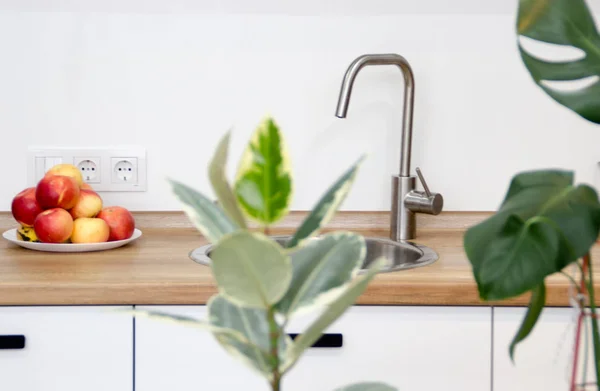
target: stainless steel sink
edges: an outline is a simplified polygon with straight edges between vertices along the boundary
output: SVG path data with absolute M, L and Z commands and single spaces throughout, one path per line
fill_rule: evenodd
M 374 261 L 380 257 L 385 257 L 389 262 L 381 272 L 390 272 L 415 268 L 429 265 L 433 263 L 438 259 L 438 255 L 431 249 L 427 247 L 409 242 L 396 242 L 389 239 L 366 237 L 367 249 L 367 254 L 360 271 L 365 270 Z M 196 262 L 205 265 L 210 265 L 210 251 L 213 246 L 209 244 L 198 248 L 190 252 L 189 257 Z M 279 244 L 284 245 L 291 236 L 273 236 L 272 239 L 276 240 Z M 309 240 L 320 240 L 316 237 Z

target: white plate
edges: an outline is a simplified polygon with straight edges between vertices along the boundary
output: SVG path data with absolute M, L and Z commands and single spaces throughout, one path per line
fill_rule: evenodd
M 4 232 L 3 237 L 7 240 L 22 247 L 33 250 L 49 252 L 61 252 L 66 253 L 102 251 L 112 249 L 123 246 L 141 237 L 142 233 L 139 229 L 135 229 L 133 235 L 128 239 L 116 241 L 97 243 L 48 243 L 30 242 L 22 241 L 17 239 L 17 229 L 11 229 Z

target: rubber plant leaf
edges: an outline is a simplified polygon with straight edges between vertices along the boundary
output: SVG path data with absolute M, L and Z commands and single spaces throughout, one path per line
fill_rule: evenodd
M 231 301 L 242 306 L 266 309 L 275 304 L 283 297 L 290 285 L 292 274 L 292 269 L 290 257 L 284 253 L 282 248 L 275 242 L 262 234 L 245 231 L 238 231 L 221 239 L 214 247 L 210 254 L 212 271 L 218 285 L 219 293 Z
M 358 273 L 366 254 L 366 245 L 363 237 L 355 233 L 337 232 L 325 235 L 315 240 L 309 241 L 303 246 L 291 253 L 292 269 L 292 280 L 290 286 L 285 295 L 276 307 L 278 311 L 288 317 L 295 313 L 308 312 L 316 308 L 321 308 L 336 299 L 338 295 L 344 292 L 346 287 Z
M 213 335 L 226 336 L 229 340 L 236 341 L 241 344 L 252 344 L 251 340 L 241 332 L 235 329 L 223 327 L 217 324 L 212 324 L 206 321 L 180 315 L 173 314 L 161 311 L 149 310 L 136 308 L 132 310 L 123 310 L 118 312 L 126 312 L 137 318 L 146 318 L 167 323 L 175 324 L 187 327 L 205 330 L 213 333 Z
M 269 225 L 279 220 L 287 213 L 292 194 L 292 182 L 290 168 L 289 156 L 280 130 L 272 118 L 266 118 L 256 130 L 242 156 L 236 178 L 234 189 L 238 201 L 246 215 L 263 225 Z
M 570 109 L 591 122 L 600 123 L 600 36 L 592 16 L 584 0 L 520 0 L 519 5 L 517 24 L 517 31 L 519 35 L 543 42 L 578 48 L 583 52 L 584 57 L 568 61 L 547 61 L 529 54 L 519 42 L 519 48 L 522 59 L 533 79 L 549 96 L 562 105 Z M 558 90 L 555 86 L 551 87 L 548 82 L 586 80 L 586 86 L 574 91 Z
M 365 382 L 363 383 L 359 383 L 339 388 L 334 391 L 396 391 L 397 389 L 384 383 L 376 382 Z
M 230 132 L 227 132 L 220 141 L 210 162 L 208 171 L 211 184 L 220 204 L 228 216 L 241 228 L 246 228 L 246 223 L 235 196 L 226 176 L 226 164 L 227 162 Z
M 506 196 L 498 212 L 489 218 L 467 230 L 464 239 L 464 245 L 467 256 L 471 264 L 481 298 L 485 300 L 502 300 L 522 294 L 540 285 L 547 276 L 560 271 L 566 266 L 586 254 L 598 237 L 600 229 L 600 205 L 596 191 L 587 185 L 573 186 L 573 172 L 557 170 L 541 170 L 520 173 L 513 178 Z
M 533 289 L 526 314 L 518 331 L 511 343 L 509 347 L 509 355 L 514 362 L 514 352 L 517 344 L 524 340 L 531 332 L 536 324 L 540 316 L 545 305 L 546 297 L 546 288 L 544 282 Z
M 177 181 L 171 180 L 170 182 L 174 193 L 183 205 L 183 209 L 190 220 L 203 235 L 209 240 L 214 243 L 224 236 L 237 230 L 238 226 L 228 218 L 222 209 L 201 193 Z
M 317 203 L 308 216 L 304 220 L 292 237 L 285 245 L 289 248 L 299 245 L 305 239 L 313 235 L 329 222 L 342 203 L 345 199 L 349 192 L 355 179 L 358 169 L 364 158 L 361 157 L 358 161 L 347 170 L 326 192 Z
M 232 355 L 259 372 L 269 380 L 272 373 L 270 353 L 269 325 L 266 311 L 261 309 L 242 307 L 228 300 L 219 294 L 211 298 L 208 303 L 209 321 L 211 326 L 218 330 L 224 329 L 233 330 L 244 338 L 235 338 L 228 334 L 217 332 L 213 333 L 218 342 Z M 282 334 L 279 341 L 279 356 L 283 357 L 291 340 L 286 334 Z
M 305 350 L 311 346 L 321 337 L 322 333 L 342 315 L 358 298 L 365 290 L 368 284 L 383 267 L 388 261 L 384 258 L 377 258 L 369 267 L 365 273 L 360 275 L 349 284 L 345 289 L 316 319 L 305 331 L 296 338 L 288 350 L 286 359 L 283 368 L 284 372 L 289 370 L 297 361 Z

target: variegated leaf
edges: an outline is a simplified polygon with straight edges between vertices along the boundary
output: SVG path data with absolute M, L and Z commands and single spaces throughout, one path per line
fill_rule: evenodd
M 239 227 L 246 228 L 245 220 L 237 202 L 236 198 L 226 177 L 226 164 L 227 162 L 230 132 L 227 132 L 220 141 L 217 147 L 209 166 L 209 178 L 214 191 L 219 201 L 225 212 Z
M 190 220 L 202 234 L 212 242 L 216 242 L 225 235 L 235 231 L 239 228 L 228 218 L 224 212 L 209 199 L 199 192 L 177 181 L 171 180 L 170 183 L 175 194 L 183 204 L 183 208 L 185 212 Z
M 271 117 L 267 118 L 260 125 L 254 133 L 242 157 L 238 171 L 234 188 L 239 203 L 246 214 L 263 225 L 271 225 L 286 214 L 291 200 L 292 190 L 292 182 L 289 158 L 280 130 Z
M 277 243 L 261 234 L 244 231 L 239 231 L 225 237 L 217 243 L 211 253 L 213 275 L 217 281 L 220 294 L 239 305 L 265 309 L 278 302 L 283 296 L 289 287 L 292 275 L 292 268 L 290 258 Z
M 359 383 L 339 388 L 334 391 L 396 391 L 397 389 L 384 383 L 376 382 L 365 382 L 363 383 Z
M 366 245 L 363 237 L 357 234 L 347 232 L 335 232 L 309 242 L 291 253 L 293 271 L 291 284 L 284 297 L 277 305 L 278 311 L 287 316 L 300 312 L 307 312 L 317 307 L 321 307 L 335 300 L 357 274 L 366 254 Z
M 284 372 L 289 370 L 299 358 L 305 350 L 311 346 L 321 337 L 322 333 L 344 313 L 358 298 L 366 288 L 368 284 L 383 267 L 387 262 L 385 258 L 379 258 L 372 263 L 366 273 L 360 275 L 349 284 L 342 294 L 338 296 L 305 331 L 295 339 L 291 347 L 289 348 L 285 363 L 283 368 Z
M 187 327 L 195 328 L 212 332 L 215 335 L 227 336 L 230 340 L 234 340 L 241 344 L 251 344 L 247 337 L 237 330 L 216 325 L 211 324 L 208 322 L 181 315 L 172 314 L 160 311 L 147 310 L 137 309 L 120 311 L 118 312 L 127 312 L 138 318 L 142 317 L 163 322 L 175 324 Z
M 343 174 L 327 191 L 321 198 L 308 216 L 304 220 L 292 237 L 285 245 L 289 248 L 299 245 L 305 239 L 315 234 L 325 225 L 329 222 L 345 199 L 351 188 L 357 173 L 358 168 L 364 159 L 362 156 L 358 161 Z
M 269 326 L 266 310 L 242 307 L 228 300 L 221 295 L 212 297 L 208 304 L 210 324 L 215 327 L 237 330 L 249 343 L 243 343 L 239 340 L 223 334 L 218 333 L 214 335 L 221 345 L 230 353 L 261 373 L 266 377 L 270 379 L 271 372 Z M 279 356 L 283 357 L 291 340 L 287 335 L 282 334 L 279 340 Z

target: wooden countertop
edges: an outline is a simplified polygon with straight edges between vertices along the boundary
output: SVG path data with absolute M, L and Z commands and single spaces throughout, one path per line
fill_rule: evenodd
M 190 251 L 206 242 L 195 229 L 191 228 L 184 216 L 178 213 L 142 213 L 135 216 L 144 234 L 141 239 L 125 247 L 104 252 L 65 254 L 36 252 L 18 247 L 3 240 L 0 244 L 0 305 L 47 305 L 204 304 L 217 290 L 208 267 L 193 262 L 187 255 Z M 419 236 L 415 242 L 429 246 L 439 254 L 440 259 L 432 265 L 415 269 L 377 275 L 357 304 L 380 305 L 454 305 L 459 306 L 522 305 L 527 303 L 528 297 L 524 296 L 513 300 L 494 303 L 480 301 L 470 267 L 462 248 L 464 228 L 484 218 L 486 214 L 445 213 L 437 220 L 429 218 L 419 222 Z M 368 236 L 387 237 L 387 230 L 381 228 L 387 223 L 387 213 L 360 213 L 346 212 L 330 224 L 330 230 L 338 223 L 348 229 Z M 548 279 L 548 306 L 566 306 L 568 302 L 568 280 L 562 276 L 554 276 Z M 294 215 L 274 232 L 288 234 L 300 215 Z M 0 226 L 3 230 L 15 226 L 7 214 L 0 214 Z M 593 259 L 600 260 L 600 245 L 593 250 Z M 600 272 L 595 280 L 600 281 Z

